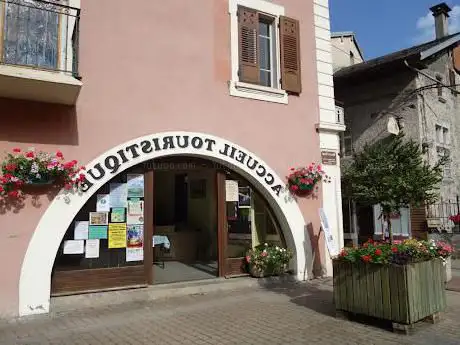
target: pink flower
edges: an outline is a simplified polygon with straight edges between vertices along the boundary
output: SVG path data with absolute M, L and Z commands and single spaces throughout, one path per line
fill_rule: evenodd
M 35 157 L 35 153 L 31 151 L 30 151 L 26 153 L 25 156 L 26 158 L 33 159 Z
M 269 254 L 267 252 L 263 251 L 261 254 L 262 257 L 265 257 Z
M 64 157 L 62 152 L 58 150 L 56 153 L 56 157 L 60 158 L 61 159 L 65 158 Z
M 249 263 L 251 262 L 251 258 L 248 254 L 248 256 L 246 256 L 246 262 Z
M 65 191 L 66 190 L 68 190 L 72 189 L 72 184 L 68 183 L 67 182 L 64 186 Z
M 15 153 L 20 153 L 21 151 L 21 149 L 19 148 L 13 148 L 12 152 L 13 151 Z
M 15 190 L 13 191 L 8 192 L 8 196 L 14 198 L 18 197 L 19 196 L 19 192 Z

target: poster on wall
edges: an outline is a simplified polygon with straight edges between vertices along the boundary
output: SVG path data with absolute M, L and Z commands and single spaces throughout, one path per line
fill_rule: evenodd
M 336 244 L 333 237 L 331 228 L 329 226 L 328 220 L 324 211 L 321 207 L 320 212 L 320 216 L 321 226 L 324 232 L 327 246 L 330 256 L 333 257 L 339 254 Z
M 98 239 L 89 239 L 91 240 L 86 240 L 85 254 L 85 258 L 98 258 L 99 256 L 100 240 Z
M 89 217 L 89 225 L 107 225 L 108 223 L 108 212 L 90 212 Z
M 123 183 L 110 183 L 110 207 L 114 208 L 119 207 L 127 207 L 127 184 Z
M 88 239 L 89 223 L 89 221 L 77 221 L 75 222 L 74 233 L 74 239 L 77 240 L 83 240 Z
M 90 225 L 89 228 L 89 234 L 88 238 L 91 239 L 107 239 L 107 231 L 108 229 L 107 225 Z
M 143 261 L 143 225 L 136 224 L 138 225 L 127 225 L 127 240 L 126 257 L 126 261 Z
M 131 199 L 128 201 L 127 222 L 129 224 L 143 224 L 144 222 L 144 202 L 141 200 L 137 199 Z
M 239 208 L 250 208 L 251 206 L 251 191 L 250 187 L 239 187 L 238 190 L 238 200 Z
M 226 201 L 229 202 L 237 202 L 239 201 L 239 197 L 238 195 L 239 191 L 238 186 L 238 181 L 234 180 L 227 180 L 225 181 L 226 191 Z
M 97 198 L 96 209 L 97 212 L 109 212 L 110 210 L 110 203 L 109 194 L 97 194 Z
M 127 197 L 129 198 L 133 197 L 134 198 L 139 198 L 144 197 L 144 175 L 142 174 L 127 174 Z
M 83 254 L 84 252 L 84 240 L 66 240 L 68 241 L 64 241 L 63 252 L 63 254 Z
M 125 222 L 125 208 L 113 208 L 111 214 L 111 222 L 114 223 L 120 223 Z
M 127 240 L 126 239 L 126 223 L 111 223 L 109 224 L 108 233 L 108 246 L 110 249 L 117 248 L 125 248 Z

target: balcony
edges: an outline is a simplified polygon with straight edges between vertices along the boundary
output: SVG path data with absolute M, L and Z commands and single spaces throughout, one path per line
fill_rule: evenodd
M 50 1 L 34 0 L 0 0 L 0 97 L 70 105 L 74 105 L 77 99 L 82 85 L 78 72 L 78 49 L 80 9 L 63 5 L 57 2 L 66 3 L 73 0 L 64 1 L 54 0 Z

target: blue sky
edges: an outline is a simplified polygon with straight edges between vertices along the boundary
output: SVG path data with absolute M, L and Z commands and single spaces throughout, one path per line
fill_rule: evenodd
M 441 2 L 441 0 L 329 0 L 331 15 L 331 28 L 332 32 L 341 31 L 354 31 L 366 59 L 373 58 L 434 39 L 434 20 L 428 8 Z M 453 10 L 450 14 L 450 24 L 449 33 L 460 32 L 460 0 L 449 0 L 445 1 Z

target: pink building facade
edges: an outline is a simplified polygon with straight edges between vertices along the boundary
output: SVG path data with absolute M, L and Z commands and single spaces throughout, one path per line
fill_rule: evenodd
M 344 129 L 337 117 L 334 100 L 330 51 L 328 0 L 228 0 L 198 1 L 172 0 L 159 5 L 154 1 L 138 1 L 135 5 L 117 0 L 69 0 L 64 7 L 38 4 L 31 13 L 38 23 L 46 17 L 56 24 L 55 41 L 48 37 L 38 55 L 43 51 L 44 60 L 21 59 L 19 50 L 7 53 L 7 47 L 21 38 L 13 30 L 3 33 L 3 53 L 0 68 L 0 101 L 3 117 L 0 129 L 0 150 L 10 152 L 14 147 L 26 152 L 30 147 L 49 152 L 62 151 L 66 159 L 74 159 L 86 167 L 86 184 L 83 192 L 69 193 L 46 186 L 24 187 L 25 199 L 20 206 L 3 197 L 1 217 L 0 250 L 4 264 L 1 268 L 0 316 L 10 317 L 49 312 L 57 257 L 62 254 L 62 246 L 82 212 L 93 211 L 91 201 L 114 179 L 133 169 L 145 177 L 144 223 L 158 228 L 147 206 L 152 204 L 147 191 L 162 188 L 161 177 L 147 173 L 146 163 L 172 159 L 175 165 L 183 158 L 211 162 L 201 180 L 208 189 L 202 205 L 193 197 L 189 201 L 187 214 L 201 224 L 199 207 L 203 207 L 209 220 L 204 226 L 216 237 L 217 276 L 225 276 L 227 236 L 220 234 L 229 224 L 221 224 L 220 197 L 224 195 L 215 174 L 218 164 L 247 182 L 254 194 L 260 195 L 283 239 L 282 244 L 295 252 L 290 267 L 299 281 L 319 275 L 332 275 L 330 256 L 321 226 L 319 209 L 324 209 L 332 232 L 332 243 L 339 249 L 342 245 L 338 133 Z M 329 159 L 324 167 L 331 180 L 310 197 L 294 198 L 285 187 L 290 168 L 321 162 L 327 151 Z M 21 25 L 22 11 L 0 0 L 1 27 Z M 74 286 L 70 275 L 60 282 L 61 286 Z M 141 273 L 141 280 L 148 285 L 149 273 Z M 156 207 L 162 203 L 160 196 L 154 196 Z M 248 235 L 254 246 L 258 240 Z M 185 172 L 186 181 L 194 174 Z M 85 264 L 81 271 L 93 269 Z M 87 289 L 97 290 L 97 284 Z

